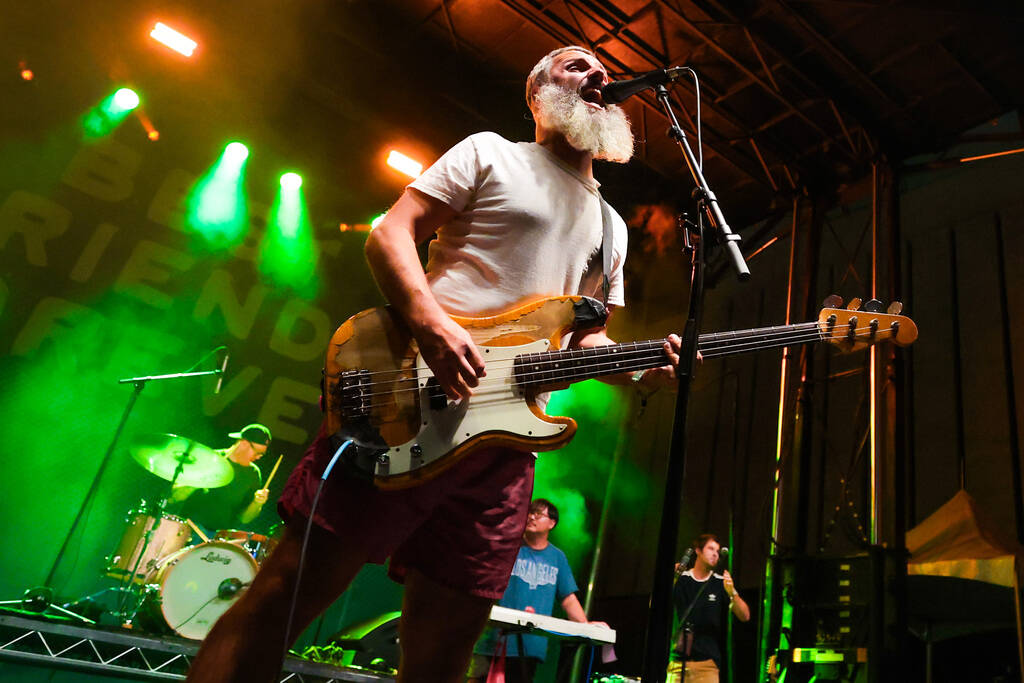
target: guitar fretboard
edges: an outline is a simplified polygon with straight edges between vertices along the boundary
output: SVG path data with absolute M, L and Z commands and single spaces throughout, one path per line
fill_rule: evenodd
M 520 355 L 515 360 L 515 375 L 518 382 L 529 385 L 564 384 L 626 372 L 663 366 L 668 363 L 663 339 L 624 343 L 581 349 L 558 350 Z M 823 336 L 817 323 L 800 324 L 705 334 L 698 337 L 698 348 L 704 356 L 726 355 L 773 347 L 821 341 Z

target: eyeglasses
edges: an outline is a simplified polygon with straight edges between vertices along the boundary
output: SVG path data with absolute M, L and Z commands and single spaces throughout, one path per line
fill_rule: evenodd
M 528 515 L 530 517 L 540 517 L 538 518 L 548 517 L 547 513 L 543 511 L 530 511 Z

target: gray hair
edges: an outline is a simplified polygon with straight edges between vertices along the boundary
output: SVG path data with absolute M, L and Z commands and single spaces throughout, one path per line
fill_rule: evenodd
M 538 61 L 531 71 L 527 79 L 525 95 L 528 106 L 531 104 L 531 94 L 535 88 L 538 88 L 550 81 L 550 72 L 553 65 L 554 58 L 558 55 L 570 51 L 575 51 L 582 52 L 596 58 L 596 54 L 588 48 L 577 46 L 565 46 L 554 50 L 550 52 Z

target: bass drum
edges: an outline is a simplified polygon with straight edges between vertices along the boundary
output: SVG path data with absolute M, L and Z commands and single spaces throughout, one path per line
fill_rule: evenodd
M 243 548 L 228 542 L 212 541 L 180 550 L 164 562 L 155 575 L 160 611 L 167 626 L 182 637 L 198 640 L 205 638 L 218 618 L 235 602 L 251 583 L 257 572 L 257 563 Z

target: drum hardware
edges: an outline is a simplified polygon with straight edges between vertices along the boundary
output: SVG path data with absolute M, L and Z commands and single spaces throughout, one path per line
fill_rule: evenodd
M 49 570 L 42 586 L 28 589 L 20 600 L 0 601 L 0 607 L 26 603 L 25 596 L 32 595 L 27 602 L 35 608 L 47 603 L 37 612 L 41 614 L 49 610 L 91 624 L 96 622 L 53 602 L 53 592 L 52 588 L 57 571 L 78 528 L 98 489 L 103 475 L 116 449 L 138 397 L 150 381 L 158 381 L 199 377 L 223 374 L 220 369 L 208 371 L 185 372 L 147 376 L 140 376 L 120 379 L 118 384 L 132 384 L 134 389 L 127 402 L 111 440 L 100 460 L 100 464 Z M 220 346 L 205 355 L 192 367 L 197 367 L 207 359 L 227 347 Z
M 235 475 L 230 464 L 214 450 L 196 440 L 173 434 L 141 434 L 133 439 L 129 449 L 133 460 L 147 471 L 169 481 L 166 495 L 152 508 L 152 515 L 141 515 L 136 510 L 129 513 L 130 524 L 118 549 L 128 551 L 127 563 L 133 566 L 126 572 L 120 562 L 121 552 L 112 557 L 105 573 L 116 576 L 121 571 L 121 589 L 131 584 L 152 583 L 148 580 L 158 570 L 162 559 L 171 556 L 187 544 L 194 524 L 189 521 L 163 512 L 176 485 L 213 488 L 228 484 Z M 124 617 L 124 626 L 130 627 L 144 600 L 144 592 L 126 591 L 117 612 Z M 142 531 L 141 546 L 125 548 L 131 544 L 131 531 L 140 523 Z M 133 605 L 128 605 L 132 597 L 136 598 Z
M 230 543 L 243 548 L 260 566 L 276 546 L 279 540 L 272 530 L 270 536 L 244 530 L 224 529 L 215 533 L 214 540 Z

